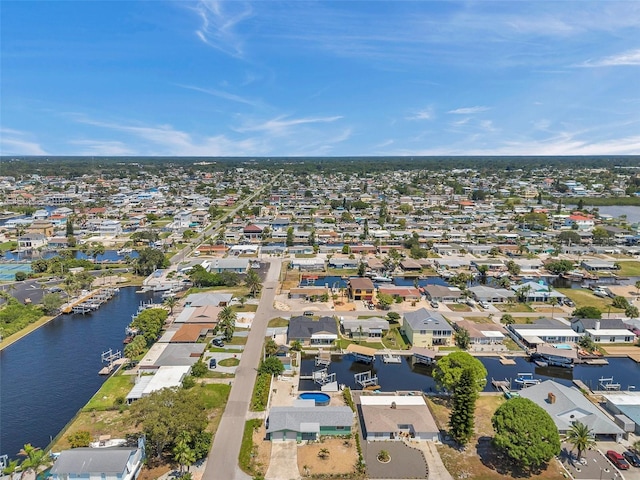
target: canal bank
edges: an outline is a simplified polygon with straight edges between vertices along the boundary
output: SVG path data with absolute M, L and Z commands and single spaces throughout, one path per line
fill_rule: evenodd
M 98 375 L 101 365 L 101 353 L 110 349 L 123 349 L 124 328 L 129 324 L 141 301 L 147 301 L 153 298 L 152 294 L 137 294 L 134 287 L 123 287 L 117 295 L 98 310 L 88 315 L 61 315 L 50 320 L 0 352 L 0 453 L 14 457 L 25 442 L 44 448 L 92 397 L 104 382 L 105 378 Z

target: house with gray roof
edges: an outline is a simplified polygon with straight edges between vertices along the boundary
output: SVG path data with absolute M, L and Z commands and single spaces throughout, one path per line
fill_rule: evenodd
M 441 302 L 457 302 L 462 296 L 462 292 L 460 288 L 456 287 L 447 286 L 439 285 L 428 285 L 424 287 L 424 291 L 426 295 L 429 300 L 433 300 Z
M 200 293 L 195 293 L 187 296 L 184 301 L 184 307 L 195 307 L 212 306 L 216 307 L 221 306 L 227 306 L 231 301 L 233 295 L 229 293 L 207 292 Z
M 304 345 L 321 346 L 330 346 L 338 337 L 338 330 L 336 320 L 332 317 L 322 317 L 317 320 L 308 316 L 298 316 L 290 319 L 288 327 L 287 338 L 288 343 L 296 340 L 300 342 Z
M 349 435 L 352 429 L 354 414 L 349 406 L 315 406 L 315 400 L 296 400 L 293 406 L 272 407 L 269 413 L 267 421 L 267 436 L 271 441 L 300 440 L 316 440 L 321 436 L 336 436 Z
M 611 420 L 608 416 L 592 403 L 575 387 L 567 387 L 552 380 L 548 380 L 539 384 L 531 386 L 520 391 L 520 396 L 531 400 L 546 411 L 550 415 L 557 427 L 561 435 L 567 433 L 571 428 L 574 422 L 579 421 L 590 429 L 597 439 L 613 439 L 620 441 L 624 433 L 622 429 Z
M 567 324 L 557 319 L 545 318 L 541 318 L 536 320 L 533 324 L 513 324 L 508 326 L 508 329 L 515 334 L 515 340 L 524 345 L 525 348 L 531 348 L 544 343 L 554 344 L 563 343 L 576 343 L 582 335 L 574 330 Z
M 422 308 L 413 312 L 406 312 L 403 317 L 402 329 L 410 343 L 415 346 L 430 348 L 436 345 L 447 346 L 452 344 L 453 340 L 453 328 L 441 314 L 437 312 Z
M 589 319 L 577 318 L 572 321 L 571 325 L 574 330 L 579 333 L 583 333 L 588 336 L 596 343 L 631 343 L 635 341 L 636 336 L 621 319 L 613 319 L 609 318 L 601 319 Z
M 512 291 L 507 289 L 490 287 L 485 285 L 477 285 L 469 288 L 469 290 L 477 301 L 483 301 L 491 303 L 503 303 L 515 298 L 516 294 Z
M 100 448 L 76 448 L 62 451 L 56 460 L 49 473 L 53 480 L 67 480 L 71 478 L 89 479 L 94 478 L 106 478 L 118 480 L 134 480 L 138 478 L 144 459 L 144 448 L 141 446 L 137 448 L 118 447 Z
M 365 318 L 367 319 L 347 318 L 340 321 L 341 326 L 347 336 L 355 340 L 368 340 L 379 341 L 389 329 L 389 321 L 383 318 L 377 317 Z

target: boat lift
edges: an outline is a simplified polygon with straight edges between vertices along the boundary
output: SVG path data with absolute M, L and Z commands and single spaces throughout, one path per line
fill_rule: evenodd
M 356 383 L 358 384 L 364 389 L 370 388 L 378 386 L 378 379 L 377 375 L 374 375 L 372 370 L 367 371 L 360 373 L 354 374 L 354 378 Z
M 619 383 L 614 383 L 614 381 L 613 377 L 601 377 L 598 382 L 598 384 L 600 388 L 600 390 L 605 391 L 617 391 L 621 390 L 621 384 Z
M 312 378 L 314 382 L 322 386 L 332 382 L 336 382 L 336 373 L 327 374 L 327 367 L 319 370 L 312 372 Z

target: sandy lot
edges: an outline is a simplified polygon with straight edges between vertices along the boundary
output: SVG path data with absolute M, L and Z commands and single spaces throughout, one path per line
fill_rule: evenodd
M 298 467 L 301 475 L 326 474 L 346 474 L 355 471 L 355 465 L 357 461 L 357 453 L 355 440 L 350 439 L 330 438 L 318 443 L 313 443 L 308 445 L 304 444 L 298 447 Z M 323 459 L 317 456 L 322 448 L 329 450 L 328 456 Z

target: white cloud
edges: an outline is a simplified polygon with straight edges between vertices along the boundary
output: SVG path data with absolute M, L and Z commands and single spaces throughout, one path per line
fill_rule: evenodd
M 81 150 L 74 153 L 80 155 L 112 156 L 136 155 L 138 153 L 120 141 L 81 140 L 73 140 L 69 142 L 72 145 L 77 145 L 84 148 Z
M 619 54 L 606 57 L 596 60 L 589 60 L 579 65 L 582 67 L 599 67 L 622 66 L 640 66 L 640 48 L 635 50 L 630 50 Z
M 201 1 L 193 8 L 200 18 L 202 22 L 200 28 L 195 31 L 196 36 L 204 43 L 231 56 L 240 58 L 244 55 L 242 38 L 236 33 L 236 26 L 241 22 L 252 16 L 252 10 L 250 6 L 243 2 L 223 2 L 212 0 L 214 1 Z M 227 11 L 228 8 L 233 11 Z
M 214 89 L 208 89 L 195 86 L 187 85 L 182 85 L 178 84 L 177 86 L 187 89 L 196 91 L 227 100 L 244 104 L 256 107 L 262 106 L 261 102 L 256 100 L 248 99 L 244 97 L 220 90 Z
M 418 111 L 407 117 L 405 117 L 409 120 L 430 120 L 434 119 L 434 114 L 433 107 L 428 107 L 428 108 L 421 110 Z
M 464 107 L 448 111 L 447 113 L 451 114 L 470 115 L 484 112 L 490 110 L 490 107 L 482 106 L 475 106 L 471 107 Z
M 24 137 L 29 137 L 29 133 L 6 128 L 0 128 L 0 155 L 45 155 L 48 153 L 39 145 L 41 144 Z
M 248 132 L 267 132 L 273 135 L 281 135 L 292 127 L 306 124 L 325 123 L 330 123 L 343 118 L 342 116 L 320 117 L 292 118 L 287 120 L 287 116 L 283 115 L 261 123 L 252 124 L 248 124 L 244 126 L 235 128 L 234 130 L 241 133 Z

